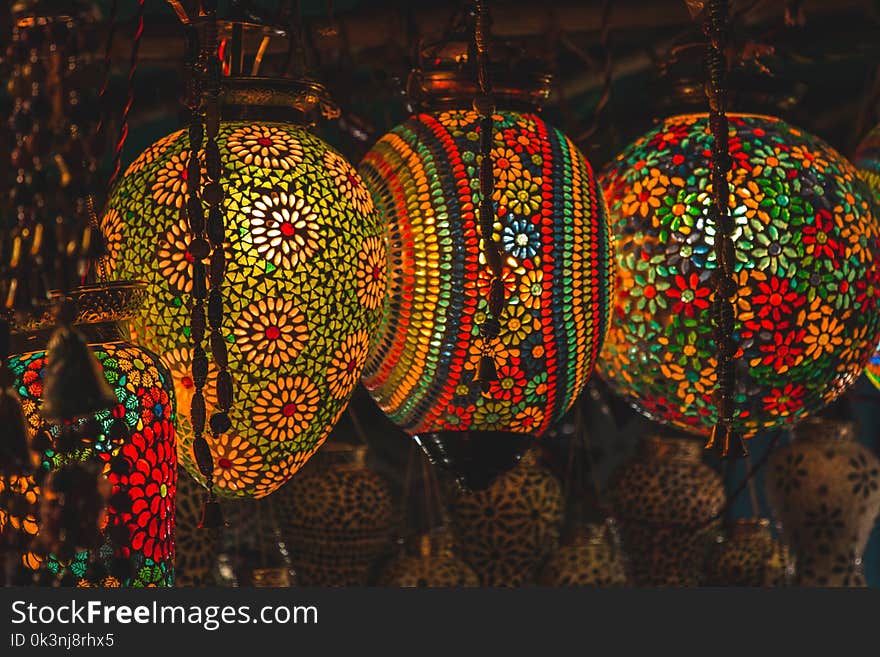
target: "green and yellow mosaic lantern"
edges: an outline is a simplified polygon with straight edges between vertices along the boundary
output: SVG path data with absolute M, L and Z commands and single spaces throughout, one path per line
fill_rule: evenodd
M 226 247 L 225 314 L 229 361 L 237 396 L 231 414 L 233 429 L 211 443 L 218 494 L 241 497 L 264 497 L 283 485 L 321 445 L 345 407 L 362 371 L 372 335 L 380 318 L 386 279 L 386 247 L 371 197 L 357 172 L 340 154 L 303 127 L 294 124 L 223 121 L 219 134 L 226 233 L 232 236 Z M 191 346 L 187 302 L 191 288 L 193 256 L 188 250 L 189 230 L 180 213 L 186 201 L 188 144 L 187 131 L 176 131 L 153 144 L 130 165 L 111 195 L 101 223 L 110 244 L 106 266 L 113 278 L 137 277 L 149 281 L 149 300 L 132 325 L 138 341 L 161 354 L 174 380 L 180 412 L 178 418 L 179 460 L 200 481 L 193 453 L 189 410 L 195 388 L 190 374 Z M 205 389 L 208 416 L 213 408 L 210 383 Z
M 821 140 L 775 118 L 751 115 L 730 115 L 731 194 L 729 203 L 736 225 L 733 237 L 736 260 L 735 338 L 740 350 L 735 356 L 735 429 L 746 436 L 797 422 L 835 399 L 861 375 L 880 333 L 880 247 L 878 225 L 870 191 L 847 160 Z M 630 145 L 611 164 L 603 178 L 615 242 L 618 271 L 611 327 L 600 358 L 600 372 L 614 389 L 647 417 L 696 433 L 707 435 L 715 422 L 716 349 L 712 331 L 713 272 L 716 268 L 713 221 L 709 218 L 711 137 L 706 114 L 670 117 Z
M 875 200 L 880 208 L 880 124 L 872 129 L 860 144 L 854 157 L 853 162 L 860 176 L 873 192 Z M 867 376 L 876 387 L 880 388 L 880 347 L 872 355 L 865 372 Z

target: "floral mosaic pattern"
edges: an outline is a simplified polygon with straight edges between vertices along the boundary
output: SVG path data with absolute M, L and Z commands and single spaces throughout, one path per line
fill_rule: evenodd
M 116 586 L 171 586 L 173 582 L 175 494 L 176 488 L 175 408 L 169 373 L 155 355 L 126 343 L 113 343 L 92 347 L 106 379 L 114 389 L 118 402 L 114 408 L 94 414 L 100 432 L 80 456 L 84 459 L 98 457 L 106 463 L 105 472 L 112 485 L 112 494 L 124 493 L 128 500 L 125 511 L 110 505 L 108 511 L 108 528 L 121 523 L 126 529 L 130 540 L 114 555 L 130 560 L 133 576 L 125 581 L 114 580 Z M 43 426 L 43 420 L 39 414 L 46 357 L 44 351 L 11 357 L 9 364 L 16 377 L 16 391 L 22 400 L 27 423 L 34 430 Z M 114 585 L 103 580 L 93 581 L 87 578 L 88 565 L 91 560 L 102 560 L 108 566 L 114 553 L 108 542 L 97 554 L 81 553 L 69 562 L 62 563 L 52 556 L 44 559 L 33 553 L 23 554 L 23 563 L 34 570 L 42 567 L 59 576 L 71 573 L 80 585 Z M 120 446 L 114 446 L 107 437 L 115 419 L 124 419 L 131 436 Z M 32 515 L 22 519 L 12 518 L 13 525 L 29 534 L 38 534 L 38 519 Z M 26 486 L 22 480 L 16 491 L 34 504 L 39 496 L 39 489 L 30 478 Z M 128 473 L 120 474 L 110 471 L 110 459 L 120 453 L 128 463 Z M 61 465 L 60 456 L 49 450 L 43 454 L 43 466 L 50 469 Z
M 218 139 L 223 161 L 224 210 L 227 235 L 224 333 L 229 343 L 230 371 L 235 382 L 236 398 L 231 415 L 233 431 L 212 442 L 218 493 L 229 496 L 264 497 L 283 485 L 321 444 L 346 405 L 363 367 L 364 353 L 380 319 L 387 269 L 385 240 L 368 191 L 359 175 L 344 158 L 303 128 L 285 124 L 229 122 L 222 124 Z M 128 246 L 117 254 L 112 270 L 115 277 L 147 280 L 151 287 L 148 301 L 132 328 L 139 341 L 164 356 L 179 399 L 178 431 L 180 463 L 201 481 L 194 459 L 189 415 L 194 386 L 190 371 L 191 349 L 188 304 L 194 258 L 188 251 L 189 233 L 178 217 L 186 189 L 187 135 L 182 131 L 171 134 L 139 156 L 111 194 L 107 213 L 117 213 L 123 223 Z M 211 365 L 205 390 L 208 417 L 214 411 L 216 369 Z
M 496 229 L 504 254 L 503 284 L 506 292 L 500 336 L 488 347 L 493 351 L 500 378 L 485 397 L 471 384 L 482 350 L 478 326 L 485 317 L 490 280 L 481 253 L 476 209 L 479 203 L 479 118 L 473 111 L 448 111 L 436 115 L 418 114 L 379 140 L 359 166 L 389 231 L 388 293 L 382 325 L 367 359 L 363 382 L 389 417 L 411 433 L 450 430 L 502 430 L 539 435 L 569 408 L 590 376 L 605 332 L 610 301 L 611 257 L 606 211 L 589 164 L 563 134 L 548 126 L 539 117 L 502 111 L 495 116 L 494 148 Z M 362 278 L 369 280 L 370 258 L 367 254 Z M 369 285 L 364 285 L 366 298 L 374 298 Z
M 833 400 L 857 379 L 880 333 L 880 249 L 878 222 L 868 190 L 847 161 L 822 141 L 774 118 L 748 115 L 730 116 L 731 187 L 730 206 L 736 225 L 734 236 L 737 284 L 735 336 L 740 348 L 735 358 L 737 426 L 745 435 L 795 422 Z M 602 176 L 615 238 L 618 269 L 614 312 L 599 367 L 602 374 L 632 405 L 650 418 L 698 433 L 707 433 L 714 423 L 715 353 L 711 315 L 715 262 L 713 222 L 708 218 L 711 188 L 708 166 L 712 141 L 705 114 L 669 118 L 628 147 Z
M 869 132 L 857 149 L 853 162 L 857 169 L 860 176 L 868 185 L 874 193 L 874 198 L 880 209 L 880 124 Z M 865 371 L 867 376 L 876 387 L 880 388 L 880 346 L 878 346 L 871 358 Z

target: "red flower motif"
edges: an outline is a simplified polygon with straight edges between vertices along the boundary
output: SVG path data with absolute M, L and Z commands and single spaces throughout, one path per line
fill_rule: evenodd
M 470 425 L 472 419 L 470 411 L 467 407 L 449 405 L 443 417 L 445 428 L 456 430 Z
M 843 247 L 840 241 L 834 237 L 835 231 L 835 224 L 831 213 L 825 209 L 820 209 L 817 213 L 813 224 L 805 226 L 801 229 L 803 234 L 802 241 L 807 247 L 807 252 L 812 254 L 816 258 L 826 257 L 830 259 L 834 259 L 843 254 Z
M 856 289 L 855 298 L 856 307 L 862 311 L 873 311 L 877 309 L 878 305 L 878 297 L 880 297 L 880 268 L 872 267 L 868 269 L 865 277 L 858 280 L 855 284 Z
M 660 131 L 652 137 L 648 144 L 649 147 L 658 150 L 666 150 L 674 146 L 678 146 L 685 137 L 687 137 L 689 130 L 689 126 L 682 124 L 670 125 L 664 130 Z
M 757 292 L 752 299 L 753 307 L 757 307 L 757 316 L 763 320 L 772 319 L 772 322 L 766 321 L 761 321 L 761 327 L 767 330 L 778 328 L 781 321 L 792 314 L 794 310 L 803 305 L 806 301 L 805 297 L 790 289 L 790 283 L 789 279 L 779 278 L 774 276 L 765 281 L 759 282 L 757 286 Z
M 117 514 L 118 520 L 127 525 L 130 533 L 130 548 L 157 562 L 167 559 L 173 554 L 173 504 L 176 482 L 176 459 L 173 428 L 168 418 L 156 421 L 132 435 L 131 439 L 122 448 L 122 454 L 129 464 L 129 473 L 125 475 L 110 474 L 110 479 L 114 486 L 114 492 L 125 491 L 131 503 L 130 511 Z
M 698 310 L 703 310 L 709 307 L 710 303 L 711 289 L 701 284 L 697 272 L 692 272 L 687 279 L 681 275 L 675 275 L 674 285 L 666 290 L 666 295 L 673 301 L 672 312 L 677 313 L 683 312 L 689 318 L 693 318 Z
M 42 372 L 46 363 L 46 356 L 35 359 L 29 362 L 22 376 L 22 383 L 25 387 L 29 396 L 37 399 L 42 398 L 43 387 L 42 380 Z
M 520 128 L 514 127 L 505 129 L 502 133 L 504 142 L 507 147 L 512 149 L 517 153 L 521 154 L 524 152 L 533 155 L 540 152 L 541 148 L 541 142 L 537 137 L 536 133 L 527 132 Z
M 771 391 L 770 395 L 763 398 L 764 406 L 765 410 L 776 413 L 779 415 L 786 416 L 791 414 L 802 407 L 802 399 L 805 393 L 805 387 L 801 384 L 788 383 L 781 389 L 775 388 Z
M 526 384 L 526 380 L 524 372 L 518 367 L 512 364 L 507 364 L 497 369 L 497 380 L 490 383 L 490 395 L 492 399 L 506 400 L 510 400 L 514 403 L 521 402 L 524 396 L 523 391 Z
M 771 365 L 778 371 L 784 371 L 797 363 L 798 357 L 802 355 L 804 350 L 800 345 L 805 335 L 805 330 L 801 329 L 788 332 L 777 331 L 773 333 L 772 343 L 760 345 L 760 351 L 765 354 L 761 360 L 761 365 Z

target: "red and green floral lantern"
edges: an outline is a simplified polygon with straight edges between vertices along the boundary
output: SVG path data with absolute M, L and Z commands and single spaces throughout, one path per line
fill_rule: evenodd
M 794 423 L 832 401 L 858 379 L 880 335 L 880 233 L 869 190 L 850 163 L 824 142 L 775 118 L 751 115 L 730 115 L 730 204 L 736 227 L 733 237 L 736 260 L 735 374 L 736 428 L 746 436 Z M 709 217 L 711 137 L 706 114 L 669 117 L 624 150 L 602 176 L 615 240 L 618 271 L 611 327 L 600 360 L 600 371 L 609 384 L 638 410 L 652 419 L 695 433 L 708 434 L 715 421 L 716 352 L 711 315 L 715 272 L 714 225 Z
M 873 192 L 875 200 L 880 208 L 880 125 L 873 128 L 863 140 L 856 151 L 853 162 L 860 176 Z M 872 355 L 865 372 L 867 376 L 876 387 L 880 388 L 880 347 Z
M 35 550 L 21 553 L 21 565 L 65 584 L 84 586 L 171 586 L 173 582 L 175 498 L 176 486 L 175 402 L 170 374 L 155 354 L 126 340 L 116 323 L 130 319 L 147 296 L 144 284 L 120 284 L 77 288 L 72 294 L 80 311 L 74 327 L 83 334 L 117 400 L 114 406 L 86 418 L 74 418 L 70 423 L 80 434 L 82 447 L 72 454 L 57 453 L 53 445 L 65 427 L 45 421 L 41 415 L 47 352 L 42 344 L 53 321 L 45 317 L 14 326 L 13 344 L 20 345 L 21 353 L 8 359 L 27 424 L 33 435 L 47 437 L 34 443 L 40 446 L 41 468 L 50 471 L 60 467 L 71 459 L 100 461 L 112 487 L 101 547 L 88 551 L 84 550 L 67 559 Z M 11 506 L 9 519 L 11 529 L 39 538 L 39 487 L 33 477 L 11 482 L 12 490 L 26 505 Z M 27 510 L 15 517 L 14 508 Z M 4 524 L 0 515 L 0 531 Z
M 362 371 L 371 338 L 380 318 L 385 289 L 386 246 L 372 200 L 358 173 L 340 154 L 301 126 L 285 123 L 223 121 L 217 139 L 222 161 L 223 210 L 227 235 L 224 323 L 236 399 L 230 412 L 233 428 L 209 442 L 213 455 L 215 488 L 221 496 L 262 498 L 284 485 L 321 445 L 345 407 Z M 142 277 L 149 283 L 149 297 L 131 325 L 137 341 L 161 354 L 173 380 L 181 410 L 177 421 L 180 462 L 194 477 L 203 481 L 194 460 L 190 408 L 195 389 L 191 373 L 192 351 L 187 304 L 191 290 L 193 255 L 188 251 L 189 229 L 179 212 L 186 202 L 188 141 L 187 131 L 176 131 L 153 144 L 130 165 L 111 194 L 102 221 L 109 245 L 106 263 L 110 278 Z M 204 391 L 208 417 L 215 409 L 213 362 Z

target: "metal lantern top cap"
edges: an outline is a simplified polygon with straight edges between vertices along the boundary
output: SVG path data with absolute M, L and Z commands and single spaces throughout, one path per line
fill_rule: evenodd
M 216 20 L 218 47 L 217 55 L 222 63 L 222 76 L 220 84 L 222 115 L 223 120 L 280 120 L 291 123 L 312 124 L 319 118 L 330 119 L 338 118 L 340 111 L 325 86 L 309 77 L 301 65 L 295 72 L 290 65 L 291 40 L 295 38 L 289 27 L 271 23 L 250 14 Z M 200 16 L 190 21 L 196 29 L 203 30 L 212 19 Z M 283 62 L 282 67 L 268 72 L 270 59 L 274 63 Z
M 469 56 L 469 42 L 463 39 L 455 39 L 426 45 L 419 50 L 419 65 L 408 75 L 407 94 L 411 103 L 420 109 L 428 111 L 469 107 L 479 89 L 475 64 Z M 527 54 L 524 44 L 514 41 L 502 41 L 494 39 L 489 43 L 489 76 L 492 82 L 492 91 L 494 99 L 501 108 L 518 111 L 537 111 L 549 97 L 552 79 L 543 60 Z

